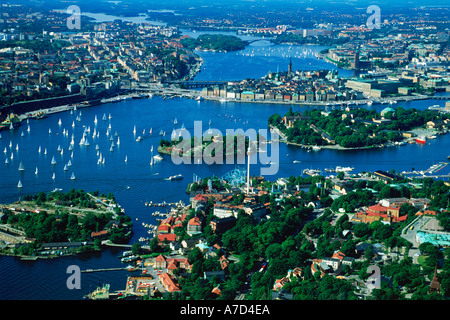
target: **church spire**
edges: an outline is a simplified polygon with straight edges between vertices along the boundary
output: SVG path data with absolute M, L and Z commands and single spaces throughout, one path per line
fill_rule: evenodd
M 437 264 L 435 267 L 434 275 L 430 285 L 430 294 L 431 292 L 435 292 L 439 293 L 440 291 L 440 284 L 437 277 Z

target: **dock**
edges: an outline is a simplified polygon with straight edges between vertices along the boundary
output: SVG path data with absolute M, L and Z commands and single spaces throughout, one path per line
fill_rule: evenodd
M 100 272 L 117 271 L 128 271 L 130 270 L 126 267 L 120 267 L 118 268 L 109 268 L 91 269 L 81 270 L 81 273 L 89 273 Z M 145 269 L 141 268 L 135 267 L 132 271 L 140 271 Z

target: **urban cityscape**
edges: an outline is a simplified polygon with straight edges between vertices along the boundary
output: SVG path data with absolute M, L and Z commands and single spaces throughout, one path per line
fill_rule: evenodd
M 274 302 L 303 300 L 348 301 L 446 301 L 450 295 L 450 39 L 449 5 L 444 2 L 294 1 L 223 1 L 159 2 L 152 0 L 90 1 L 51 1 L 0 0 L 0 193 L 0 300 L 144 300 L 155 303 L 175 302 L 174 315 L 209 316 L 226 315 L 278 315 Z

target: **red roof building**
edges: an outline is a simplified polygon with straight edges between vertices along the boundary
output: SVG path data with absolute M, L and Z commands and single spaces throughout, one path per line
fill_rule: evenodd
M 407 215 L 400 216 L 400 207 L 386 207 L 379 204 L 370 207 L 364 212 L 359 212 L 354 215 L 353 220 L 365 223 L 370 223 L 374 221 L 383 221 L 387 222 L 392 223 L 400 222 L 406 220 Z

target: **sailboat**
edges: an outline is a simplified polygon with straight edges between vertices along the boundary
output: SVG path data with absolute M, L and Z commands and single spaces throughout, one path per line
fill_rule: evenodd
M 133 133 L 134 134 L 136 134 L 136 126 L 134 126 Z
M 178 122 L 176 117 L 174 120 L 174 121 L 175 126 Z
M 55 165 L 56 163 L 56 161 L 53 155 L 51 162 L 52 165 Z
M 117 145 L 120 145 L 120 137 L 118 137 L 117 141 Z
M 95 115 L 94 123 L 97 124 L 98 120 L 97 119 L 97 115 Z
M 67 164 L 68 167 L 71 167 L 72 165 L 70 158 Z
M 55 179 L 55 173 L 53 173 L 52 178 L 54 181 Z
M 7 157 L 5 160 L 5 164 L 9 164 L 9 159 Z
M 107 120 L 106 115 L 107 114 L 104 114 L 102 120 L 105 121 Z
M 149 133 L 151 136 L 152 132 L 152 128 L 150 128 Z
M 127 163 L 127 155 L 125 158 L 125 163 Z
M 152 167 L 154 163 L 153 150 L 153 146 L 151 146 L 151 157 L 150 164 Z
M 60 127 L 62 124 L 62 123 L 61 119 L 59 119 L 58 124 Z
M 38 153 L 41 153 L 41 146 L 39 146 Z
M 75 180 L 76 179 L 74 174 L 72 171 L 72 174 L 70 178 L 71 180 Z
M 63 170 L 66 171 L 68 171 L 68 169 L 67 165 L 65 165 Z
M 18 188 L 22 188 L 22 184 L 20 180 L 19 181 L 17 187 Z
M 22 162 L 20 162 L 18 170 L 21 171 L 25 171 L 25 169 Z
M 52 132 L 50 128 L 49 129 L 49 134 L 53 133 Z
M 39 174 L 38 173 L 38 168 L 36 166 L 35 175 Z
M 44 153 L 45 156 L 47 153 L 47 148 L 45 148 Z

